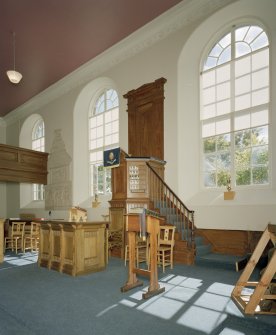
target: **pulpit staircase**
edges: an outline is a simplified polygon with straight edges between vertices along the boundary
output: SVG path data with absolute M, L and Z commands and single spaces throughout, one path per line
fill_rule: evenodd
M 195 259 L 194 222 L 194 211 L 188 209 L 175 193 L 171 189 L 149 164 L 147 163 L 149 183 L 151 185 L 150 194 L 153 209 L 157 211 L 160 215 L 164 217 L 167 224 L 173 224 L 176 228 L 174 254 L 174 260 L 176 263 L 189 264 L 193 264 Z
M 149 164 L 148 166 L 150 171 L 149 176 L 151 185 L 153 185 L 151 195 L 155 210 L 159 212 L 165 219 L 167 224 L 171 224 L 176 226 L 176 234 L 174 252 L 174 259 L 176 263 L 189 264 L 195 264 L 205 266 L 222 268 L 223 269 L 236 270 L 236 264 L 244 259 L 244 257 L 234 256 L 226 254 L 220 254 L 212 252 L 212 245 L 201 236 L 196 233 L 196 228 L 194 224 L 194 212 L 188 209 L 184 204 L 158 174 L 154 170 Z

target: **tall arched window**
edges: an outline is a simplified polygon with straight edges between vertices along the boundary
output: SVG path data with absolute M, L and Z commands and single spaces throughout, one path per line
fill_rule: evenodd
M 234 186 L 265 185 L 269 184 L 269 111 L 270 107 L 269 86 L 269 43 L 267 35 L 263 29 L 256 25 L 237 26 L 235 26 L 214 45 L 206 58 L 202 67 L 201 78 L 201 130 L 203 157 L 202 169 L 203 173 L 203 185 L 208 188 L 224 186 L 230 178 Z
M 117 92 L 113 89 L 107 89 L 99 96 L 90 114 L 89 121 L 89 153 L 90 175 L 90 189 L 91 195 L 111 193 L 111 173 L 110 169 L 103 169 L 103 151 L 115 147 L 119 145 L 119 105 Z
M 32 135 L 32 149 L 38 151 L 44 152 L 45 150 L 45 138 L 44 125 L 44 121 L 40 118 L 35 124 L 33 128 Z M 33 200 L 44 200 L 44 185 L 40 184 L 33 184 Z

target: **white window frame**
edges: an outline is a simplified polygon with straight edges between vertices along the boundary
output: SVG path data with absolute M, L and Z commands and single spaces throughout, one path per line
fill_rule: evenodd
M 231 165 L 229 172 L 229 176 L 233 186 L 242 188 L 249 187 L 266 187 L 271 185 L 271 144 L 269 140 L 270 122 L 270 72 L 270 64 L 267 66 L 268 74 L 268 101 L 259 106 L 260 105 L 251 105 L 248 109 L 235 110 L 234 106 L 235 100 L 235 78 L 234 67 L 237 61 L 244 59 L 250 55 L 250 57 L 258 54 L 263 50 L 268 49 L 268 61 L 270 63 L 269 42 L 266 31 L 264 28 L 259 25 L 253 24 L 242 24 L 244 25 L 234 26 L 227 33 L 223 35 L 224 37 L 230 33 L 231 33 L 231 44 L 232 48 L 231 53 L 231 60 L 224 62 L 220 65 L 218 65 L 218 59 L 215 66 L 210 66 L 209 69 L 204 69 L 206 63 L 201 65 L 200 82 L 200 103 L 201 109 L 200 118 L 201 154 L 202 158 L 201 169 L 201 179 L 202 187 L 206 189 L 216 188 L 226 186 L 225 184 L 219 186 L 217 177 L 218 169 L 216 166 L 216 178 L 215 185 L 210 186 L 206 186 L 204 182 L 204 157 L 207 157 L 204 153 L 204 138 L 203 125 L 209 121 L 213 121 L 213 127 L 216 127 L 214 122 L 217 121 L 225 122 L 230 117 L 230 128 L 229 133 L 231 138 L 230 143 Z M 252 119 L 253 112 L 262 110 L 267 109 L 267 123 L 266 123 L 268 135 L 267 137 L 268 155 L 268 178 L 267 183 L 262 184 L 252 183 L 252 172 L 253 168 L 252 159 L 252 154 L 250 163 L 251 175 L 250 184 L 242 185 L 236 185 L 235 157 L 236 152 L 235 147 L 234 134 L 238 131 L 234 129 L 234 123 L 235 117 L 247 114 Z M 230 113 L 220 115 L 216 114 L 214 117 L 206 118 L 204 121 L 203 114 L 204 101 L 203 92 L 203 84 L 202 79 L 204 74 L 208 73 L 208 71 L 212 72 L 212 70 L 222 68 L 227 65 L 228 63 L 231 69 L 230 72 L 230 100 L 229 98 L 230 106 Z M 268 45 L 239 57 L 235 57 L 234 52 L 234 40 L 233 38 L 235 30 L 239 29 L 248 26 L 260 27 L 266 35 L 268 41 Z M 218 39 L 207 55 L 203 60 L 206 61 L 214 48 L 221 39 Z M 252 74 L 259 71 L 254 72 L 251 67 L 249 74 L 252 78 Z M 249 131 L 255 128 L 252 124 L 248 127 Z M 214 88 L 217 92 L 218 83 L 215 83 Z M 220 134 L 215 132 L 214 137 L 218 136 Z M 251 86 L 250 95 L 254 91 Z M 250 148 L 253 149 L 252 142 Z M 215 99 L 215 103 L 219 102 Z M 209 113 L 213 113 L 211 109 Z M 216 150 L 214 154 L 218 154 Z
M 39 119 L 34 125 L 32 132 L 32 150 L 40 151 L 41 152 L 45 152 L 45 125 L 43 119 Z M 32 184 L 32 197 L 33 201 L 41 201 L 45 200 L 45 188 L 43 184 Z
M 88 126 L 89 142 L 89 166 L 90 194 L 91 196 L 111 194 L 111 170 L 103 167 L 103 151 L 119 146 L 119 102 L 118 95 L 115 89 L 111 88 L 107 88 L 101 92 L 96 100 L 95 104 L 93 104 L 89 114 Z M 99 175 L 102 171 L 102 183 L 99 182 Z

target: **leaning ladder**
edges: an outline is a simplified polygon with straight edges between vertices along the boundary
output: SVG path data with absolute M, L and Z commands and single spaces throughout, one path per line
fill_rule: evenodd
M 273 253 L 267 266 L 264 270 L 262 274 L 259 282 L 252 282 L 248 281 L 253 271 L 269 241 L 271 240 L 275 247 L 276 239 L 276 225 L 268 224 L 259 241 L 252 255 L 232 292 L 231 296 L 233 300 L 242 311 L 246 314 L 250 314 L 252 315 L 256 313 L 261 314 L 276 314 L 276 294 L 271 294 L 271 290 L 276 284 L 271 282 L 276 273 L 276 249 Z M 269 302 L 270 306 L 269 311 L 262 307 L 265 306 L 265 302 Z M 254 291 L 247 289 L 250 287 L 255 287 Z

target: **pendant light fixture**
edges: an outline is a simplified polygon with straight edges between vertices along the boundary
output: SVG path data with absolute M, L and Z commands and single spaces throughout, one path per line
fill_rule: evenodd
M 15 70 L 15 32 L 13 32 L 13 70 L 11 70 L 7 71 L 7 75 L 9 79 L 13 84 L 17 84 L 21 81 L 22 77 L 22 74 Z

